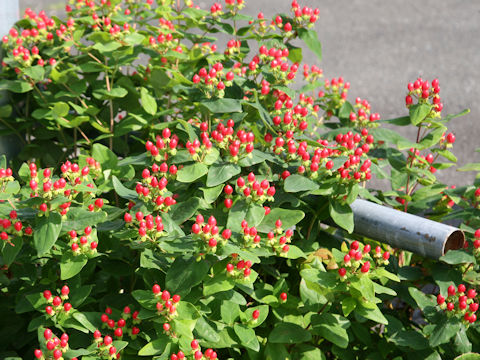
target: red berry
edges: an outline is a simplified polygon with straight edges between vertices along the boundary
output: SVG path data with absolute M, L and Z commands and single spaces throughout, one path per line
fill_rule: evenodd
M 438 294 L 437 297 L 437 304 L 440 305 L 444 303 L 445 302 L 445 298 L 440 294 Z
M 455 142 L 455 138 L 456 139 L 454 134 L 453 133 L 449 133 L 446 138 L 448 143 L 452 144 Z
M 156 285 L 153 285 L 152 290 L 154 294 L 159 294 L 161 291 L 161 289 L 159 285 L 158 284 L 154 284 Z
M 338 272 L 341 277 L 344 277 L 345 276 L 347 272 L 345 268 L 340 268 L 339 267 Z
M 257 320 L 259 318 L 260 314 L 259 310 L 254 310 L 252 314 L 252 316 L 253 320 Z
M 456 294 L 455 286 L 454 285 L 450 285 L 447 290 L 449 296 L 452 296 Z
M 196 341 L 195 339 L 191 341 L 191 347 L 194 351 L 195 350 L 197 349 L 199 345 L 197 339 Z
M 287 299 L 287 293 L 283 292 L 280 294 L 280 298 L 282 301 L 286 301 Z
M 111 344 L 113 340 L 112 339 L 111 337 L 107 335 L 108 336 L 105 336 L 104 340 L 104 344 L 107 346 Z

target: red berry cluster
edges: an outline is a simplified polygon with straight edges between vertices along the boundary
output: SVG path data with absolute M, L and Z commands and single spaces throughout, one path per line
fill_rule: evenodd
M 192 79 L 193 83 L 198 85 L 199 89 L 209 98 L 215 96 L 221 98 L 225 95 L 225 88 L 233 85 L 234 74 L 233 71 L 224 72 L 224 68 L 222 63 L 217 62 L 209 69 L 201 68 L 198 73 L 194 75 Z M 230 44 L 230 41 L 227 43 Z
M 73 27 L 73 21 L 69 20 L 66 27 L 63 23 L 57 28 L 55 21 L 47 16 L 45 11 L 41 11 L 37 14 L 28 7 L 25 11 L 24 17 L 29 20 L 30 27 L 22 30 L 15 28 L 11 28 L 8 35 L 5 35 L 2 39 L 4 47 L 9 50 L 6 51 L 7 59 L 2 65 L 12 67 L 17 74 L 23 74 L 23 69 L 34 65 L 45 66 L 45 60 L 40 54 L 40 50 L 38 46 L 43 47 L 42 44 L 50 44 L 54 38 L 53 30 L 58 37 L 63 37 L 65 32 L 70 31 Z M 50 58 L 48 62 L 52 67 L 56 64 L 55 58 Z
M 171 196 L 163 196 L 168 192 L 167 188 L 168 182 L 168 178 L 176 178 L 177 168 L 175 165 L 168 166 L 166 162 L 164 162 L 158 166 L 155 162 L 150 169 L 146 168 L 142 171 L 142 182 L 137 183 L 135 190 L 139 196 L 139 198 L 146 203 L 150 203 L 154 206 L 154 210 L 157 211 L 168 212 L 172 206 L 176 204 L 176 200 Z
M 294 106 L 292 99 L 286 94 L 277 90 L 272 93 L 277 99 L 274 105 L 273 119 L 272 120 L 278 135 L 285 134 L 286 139 L 292 139 L 295 133 L 301 133 L 307 129 L 308 125 L 307 118 L 310 114 L 313 108 L 313 97 L 307 97 L 302 93 L 299 98 L 299 103 Z
M 440 91 L 439 83 L 438 79 L 432 80 L 431 84 L 426 80 L 425 80 L 420 77 L 412 83 L 409 83 L 407 87 L 408 89 L 408 94 L 405 100 L 407 107 L 413 106 L 415 98 L 419 104 L 427 104 L 432 105 L 432 109 L 431 113 L 426 118 L 432 118 L 439 117 L 443 107 L 439 93 Z
M 177 135 L 174 134 L 172 135 L 169 129 L 165 128 L 162 132 L 162 136 L 157 135 L 155 144 L 151 141 L 147 141 L 145 145 L 146 150 L 150 153 L 154 160 L 158 162 L 167 161 L 170 155 L 172 156 L 176 154 L 178 144 L 179 140 Z
M 96 346 L 95 351 L 96 349 L 96 354 L 97 358 L 107 360 L 120 359 L 120 352 L 117 352 L 116 348 L 113 344 L 113 340 L 111 336 L 107 335 L 103 337 L 99 330 L 95 330 L 93 337 L 93 341 Z
M 69 348 L 68 342 L 69 336 L 65 333 L 61 335 L 60 339 L 53 334 L 49 328 L 45 329 L 43 334 L 45 339 L 45 346 L 46 350 L 45 354 L 41 349 L 35 349 L 34 354 L 35 358 L 42 360 L 63 360 L 63 355 Z M 77 360 L 76 357 L 71 360 Z
M 363 100 L 357 97 L 355 102 L 355 106 L 358 110 L 355 112 L 351 112 L 349 118 L 350 120 L 355 126 L 364 127 L 375 125 L 374 122 L 380 120 L 380 115 L 377 113 L 371 113 L 371 106 L 367 100 Z
M 447 149 L 452 147 L 455 142 L 456 138 L 454 134 L 452 133 L 444 134 L 446 133 L 444 133 L 440 140 L 440 144 L 442 147 L 443 148 Z
M 277 82 L 286 84 L 292 81 L 296 76 L 299 67 L 298 63 L 291 64 L 288 62 L 289 50 L 286 48 L 278 48 L 276 47 L 268 48 L 263 44 L 259 49 L 259 55 L 255 55 L 248 65 L 249 75 L 256 77 L 259 72 L 265 70 L 272 74 Z M 264 79 L 262 83 L 261 95 L 267 95 L 270 91 L 270 84 Z
M 301 27 L 305 26 L 310 27 L 317 21 L 320 11 L 318 8 L 312 9 L 305 6 L 302 9 L 296 0 L 293 0 L 291 6 L 291 10 L 294 14 L 294 20 L 297 27 Z
M 191 341 L 191 347 L 193 355 L 192 359 L 197 360 L 215 360 L 219 359 L 217 353 L 212 349 L 210 348 L 206 349 L 202 354 L 202 350 L 197 340 L 195 340 L 195 339 Z M 175 357 L 174 355 L 176 354 L 172 354 L 170 358 L 172 360 L 177 360 L 184 359 L 185 355 L 181 352 L 182 357 L 177 353 Z
M 195 222 L 192 226 L 192 238 L 201 240 L 201 241 L 204 246 L 204 252 L 211 253 L 215 253 L 217 249 L 217 244 L 225 245 L 230 238 L 232 234 L 231 229 L 224 229 L 220 235 L 220 230 L 217 225 L 217 221 L 214 216 L 210 216 L 205 224 L 204 217 L 200 214 L 196 216 Z
M 480 260 L 480 229 L 477 229 L 474 234 L 473 249 L 473 253 L 476 259 L 479 260 Z
M 180 53 L 184 52 L 182 47 L 181 47 L 179 38 L 174 38 L 175 33 L 175 29 L 174 24 L 170 21 L 160 17 L 159 22 L 158 34 L 157 37 L 151 36 L 149 38 L 149 43 L 152 48 L 162 55 L 166 55 L 167 51 L 171 50 Z
M 337 170 L 338 175 L 343 179 L 353 179 L 356 181 L 363 181 L 371 179 L 371 172 L 370 168 L 371 164 L 371 160 L 367 158 L 362 162 L 361 160 L 362 156 L 367 154 L 370 149 L 370 145 L 375 141 L 372 135 L 368 133 L 368 129 L 363 128 L 360 134 L 354 134 L 350 131 L 345 134 L 338 134 L 335 139 L 338 146 L 347 149 L 346 153 L 336 152 L 340 155 L 348 155 L 348 160 L 340 167 Z
M 339 78 L 325 79 L 324 86 L 324 90 L 320 90 L 318 93 L 318 103 L 325 111 L 326 115 L 326 119 L 330 119 L 339 108 L 344 104 L 346 100 L 348 95 L 348 91 L 350 87 L 350 83 L 344 81 L 343 77 L 337 77 Z
M 227 263 L 226 268 L 226 272 L 228 276 L 238 279 L 242 280 L 243 279 L 248 279 L 251 273 L 252 262 L 248 260 L 246 262 L 240 258 L 238 254 L 235 253 L 231 255 L 231 260 Z
M 455 203 L 454 201 L 449 195 L 442 192 L 442 197 L 437 203 L 434 208 L 435 211 L 442 211 L 451 210 Z M 454 189 L 457 187 L 454 185 L 450 187 L 452 188 L 450 189 Z M 464 245 L 468 246 L 468 242 L 465 242 Z M 448 188 L 449 187 L 445 188 L 448 189 Z
M 424 168 L 428 168 L 430 172 L 435 173 L 436 171 L 436 167 L 435 169 L 432 165 L 438 156 L 439 155 L 435 156 L 431 153 L 429 153 L 425 156 L 426 155 L 421 155 L 420 150 L 416 149 L 412 147 L 412 148 L 409 149 L 408 154 L 407 162 L 411 167 Z
M 241 159 L 250 155 L 254 149 L 254 143 L 255 137 L 253 133 L 241 129 L 235 132 L 233 128 L 234 126 L 234 120 L 229 119 L 226 126 L 221 122 L 218 123 L 215 129 L 210 134 L 211 139 L 215 142 L 216 147 L 223 150 L 229 161 L 236 163 Z M 200 123 L 200 129 L 202 132 L 201 137 L 204 144 L 208 139 L 208 125 L 205 123 Z
M 304 80 L 305 80 L 311 83 L 316 83 L 319 79 L 323 77 L 323 69 L 320 68 L 315 65 L 309 66 L 308 64 L 304 64 L 303 67 L 303 72 Z M 349 89 L 350 85 L 350 83 L 345 83 L 344 86 L 345 92 Z M 343 84 L 343 80 L 342 78 L 342 82 Z
M 162 291 L 158 284 L 153 284 L 152 291 L 157 301 L 156 305 L 157 313 L 163 317 L 166 323 L 171 322 L 174 318 L 178 316 L 177 310 L 177 306 L 181 299 L 181 297 L 176 294 L 172 296 L 169 291 L 165 290 Z M 168 331 L 170 331 L 170 327 L 168 325 Z M 165 331 L 165 325 L 164 328 Z
M 270 247 L 274 252 L 281 256 L 285 256 L 288 252 L 290 248 L 289 243 L 290 245 L 293 235 L 293 229 L 288 229 L 284 231 L 282 228 L 282 222 L 279 218 L 275 223 L 275 229 L 271 231 L 267 234 L 267 238 L 264 242 L 266 246 Z M 256 227 L 248 227 L 248 224 L 246 220 L 243 220 L 241 224 L 243 233 L 244 246 L 253 248 L 261 246 L 262 240 L 260 236 L 257 231 Z
M 234 14 L 243 8 L 244 8 L 245 4 L 244 0 L 225 0 L 226 5 L 227 9 L 228 9 Z
M 378 267 L 388 265 L 390 256 L 390 252 L 382 252 L 381 246 L 377 246 L 373 254 L 371 253 L 373 252 L 369 244 L 364 245 L 362 250 L 360 249 L 360 245 L 358 241 L 353 241 L 350 245 L 350 250 L 344 255 L 343 262 L 343 266 L 338 269 L 338 273 L 342 281 L 351 277 L 357 276 L 361 274 L 367 274 L 370 270 L 372 262 Z
M 214 17 L 215 17 L 219 16 L 223 14 L 223 8 L 221 4 L 219 3 L 215 3 L 211 6 L 210 11 L 211 15 Z
M 207 154 L 211 152 L 212 147 L 212 143 L 210 140 L 207 132 L 202 132 L 201 137 L 202 139 L 202 143 L 197 139 L 191 142 L 188 140 L 185 146 L 194 161 L 202 162 L 205 158 Z
M 127 224 L 127 226 L 132 226 L 138 229 L 138 241 L 143 242 L 148 241 L 155 244 L 161 240 L 159 239 L 167 234 L 164 231 L 163 219 L 158 215 L 154 217 L 153 215 L 149 214 L 144 216 L 143 212 L 139 211 L 135 213 L 135 218 L 133 218 L 131 214 L 127 212 L 124 216 L 124 220 Z
M 455 316 L 462 319 L 465 325 L 472 324 L 477 320 L 476 312 L 480 306 L 476 299 L 477 293 L 475 289 L 469 289 L 468 292 L 464 284 L 459 284 L 457 290 L 454 285 L 450 285 L 447 290 L 447 296 L 446 298 L 440 294 L 437 295 L 437 303 L 440 308 L 446 311 L 448 316 Z
M 93 229 L 88 225 L 83 231 L 83 235 L 81 235 L 74 230 L 71 230 L 69 233 L 70 240 L 69 244 L 74 255 L 84 254 L 91 256 L 96 254 L 98 245 L 98 240 L 95 232 L 92 233 Z
M 274 196 L 276 192 L 274 185 L 271 185 L 269 181 L 265 179 L 261 180 L 256 178 L 255 174 L 251 171 L 246 178 L 246 182 L 243 177 L 239 177 L 236 182 L 236 191 L 240 198 L 244 198 L 248 202 L 253 202 L 261 205 L 266 201 L 274 201 Z M 223 188 L 227 198 L 225 199 L 224 203 L 227 208 L 230 208 L 233 202 L 232 198 L 233 190 L 233 186 L 227 185 Z
M 136 325 L 140 324 L 140 319 L 138 319 L 138 311 L 131 312 L 131 308 L 128 306 L 124 307 L 124 308 L 120 318 L 116 322 L 112 317 L 113 312 L 111 308 L 107 307 L 104 314 L 101 315 L 102 326 L 108 330 L 113 331 L 113 335 L 115 338 L 122 339 L 123 336 L 127 334 L 133 339 L 139 334 L 140 330 Z M 98 331 L 97 335 L 100 333 Z
M 42 198 L 43 202 L 38 206 L 39 212 L 39 217 L 46 213 L 48 216 L 48 211 L 53 210 L 48 203 L 50 202 L 58 196 L 61 196 L 72 199 L 72 190 L 67 188 L 67 181 L 63 178 L 53 181 L 51 169 L 49 168 L 44 169 L 40 178 L 37 172 L 37 167 L 35 163 L 31 163 L 29 166 L 30 172 L 30 179 L 29 184 L 31 191 L 30 197 L 37 197 Z M 69 202 L 62 203 L 59 207 L 59 211 L 61 215 L 66 215 L 72 202 L 68 201 Z M 42 186 L 39 186 L 39 182 L 41 182 Z M 79 183 L 81 183 L 80 179 Z
M 9 182 L 14 181 L 13 173 L 11 168 L 0 168 L 0 191 L 4 191 L 7 183 Z
M 8 243 L 13 246 L 11 242 L 10 237 L 15 236 L 19 236 L 20 238 L 24 234 L 28 236 L 32 236 L 33 230 L 30 226 L 24 227 L 24 223 L 18 219 L 17 211 L 13 210 L 9 213 L 9 217 L 4 219 L 0 219 L 1 228 L 0 235 L 0 239 Z
M 64 300 L 68 300 L 68 296 L 70 292 L 68 285 L 64 285 L 61 289 L 60 296 L 53 296 L 50 290 L 46 290 L 43 292 L 43 296 L 47 303 L 48 304 L 45 308 L 46 314 L 52 317 L 57 316 L 60 314 L 69 314 L 72 309 L 72 304 Z

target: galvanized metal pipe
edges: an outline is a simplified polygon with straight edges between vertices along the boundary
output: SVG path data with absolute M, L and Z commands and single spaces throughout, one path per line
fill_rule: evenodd
M 373 202 L 358 199 L 351 204 L 354 215 L 354 233 L 382 242 L 387 243 L 396 248 L 407 250 L 426 257 L 437 259 L 443 255 L 449 250 L 456 250 L 462 248 L 465 241 L 465 235 L 460 229 L 407 213 L 373 203 Z

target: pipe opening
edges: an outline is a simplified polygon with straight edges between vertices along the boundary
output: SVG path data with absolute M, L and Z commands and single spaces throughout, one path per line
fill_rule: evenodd
M 444 244 L 443 253 L 443 255 L 450 250 L 457 250 L 463 248 L 465 240 L 465 236 L 462 230 L 456 230 L 449 235 Z

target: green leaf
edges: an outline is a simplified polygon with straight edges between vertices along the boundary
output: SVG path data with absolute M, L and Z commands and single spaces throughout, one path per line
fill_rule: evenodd
M 319 335 L 323 337 L 327 340 L 333 343 L 341 348 L 347 348 L 349 341 L 349 339 L 346 328 L 350 327 L 350 322 L 345 318 L 341 316 L 336 314 L 325 313 L 323 314 L 317 314 L 313 315 L 311 319 L 312 325 L 312 332 Z
M 456 334 L 454 340 L 454 345 L 456 352 L 461 353 L 467 353 L 471 351 L 472 349 L 472 344 L 468 338 L 466 330 L 466 327 L 462 324 L 459 331 Z
M 310 341 L 312 337 L 309 331 L 306 330 L 302 327 L 294 323 L 288 322 L 280 322 L 275 327 L 270 333 L 268 340 L 271 343 L 278 343 L 297 344 Z
M 297 29 L 299 36 L 305 43 L 310 50 L 317 56 L 318 60 L 322 60 L 322 49 L 321 42 L 319 41 L 317 32 L 314 30 L 309 30 L 302 28 Z
M 260 349 L 260 345 L 257 338 L 254 330 L 242 324 L 235 324 L 234 327 L 234 331 L 235 333 L 238 337 L 242 346 L 244 346 L 255 351 L 257 351 Z
M 166 285 L 170 292 L 177 293 L 182 296 L 187 295 L 193 287 L 201 283 L 207 274 L 210 268 L 210 264 L 205 260 L 197 261 L 196 257 L 185 258 L 177 257 L 167 272 L 165 281 Z
M 354 229 L 354 219 L 353 212 L 351 208 L 348 204 L 343 204 L 339 202 L 334 200 L 330 200 L 329 205 L 329 209 L 330 215 L 335 223 L 350 233 L 352 233 Z
M 463 250 L 449 250 L 446 254 L 440 257 L 439 260 L 449 264 L 454 265 L 466 263 L 475 263 L 475 257 L 471 254 L 470 254 Z
M 43 80 L 45 75 L 45 72 L 44 67 L 43 67 L 39 65 L 35 65 L 37 66 L 33 66 L 27 67 L 24 71 L 25 75 L 29 76 L 31 78 L 37 82 Z
M 436 304 L 435 300 L 433 298 L 426 295 L 423 292 L 416 288 L 412 287 L 411 286 L 408 290 L 413 299 L 414 299 L 421 310 L 428 306 L 435 306 Z
M 363 303 L 358 304 L 355 310 L 355 312 L 359 315 L 376 322 L 380 324 L 388 325 L 388 321 L 383 314 L 376 304 L 363 302 Z
M 347 297 L 343 299 L 341 305 L 342 305 L 342 309 L 344 316 L 348 316 L 356 307 L 356 300 L 352 297 Z
M 185 166 L 177 172 L 177 180 L 180 182 L 186 183 L 190 183 L 195 181 L 205 175 L 208 171 L 208 167 L 202 163 L 196 163 Z
M 51 212 L 48 217 L 44 216 L 37 218 L 36 226 L 34 232 L 34 244 L 37 251 L 38 256 L 41 256 L 49 252 L 51 248 L 55 243 L 60 233 L 62 225 L 62 218 L 60 214 L 56 212 Z
M 388 339 L 393 343 L 398 346 L 407 347 L 416 350 L 421 350 L 425 349 L 429 347 L 428 341 L 420 332 L 413 330 L 402 330 L 394 334 Z
M 227 291 L 234 288 L 235 284 L 234 280 L 226 275 L 225 273 L 220 273 L 211 278 L 204 282 L 203 291 L 204 296 L 208 296 L 216 293 L 221 292 Z
M 224 183 L 229 180 L 234 176 L 240 173 L 241 169 L 239 165 L 230 163 L 223 163 L 219 164 L 217 163 L 212 165 L 208 171 L 208 174 L 206 184 L 209 187 L 213 187 L 218 185 Z
M 355 110 L 351 103 L 347 101 L 345 101 L 345 102 L 340 108 L 338 113 L 338 117 L 341 119 L 349 120 L 350 114 L 353 112 L 355 112 Z
M 3 260 L 3 264 L 9 266 L 11 265 L 22 248 L 23 244 L 23 240 L 22 237 L 14 236 L 16 237 L 10 238 L 10 243 L 4 241 L 3 240 L 1 245 L 0 243 L 1 252 Z
M 157 111 L 157 104 L 155 98 L 149 94 L 148 90 L 146 88 L 142 87 L 140 91 L 141 95 L 141 101 L 143 108 L 148 114 L 155 115 Z
M 425 104 L 414 104 L 416 105 L 412 105 L 409 109 L 409 114 L 411 123 L 416 126 L 422 122 L 424 121 L 424 120 L 430 112 L 431 110 L 431 105 Z
M 458 319 L 454 318 L 443 318 L 441 322 L 435 325 L 435 327 L 430 337 L 429 342 L 430 346 L 433 347 L 446 343 L 453 337 L 457 334 L 461 327 L 461 324 Z
M 62 257 L 60 265 L 61 279 L 62 280 L 70 279 L 79 273 L 88 262 L 88 258 L 85 254 L 80 254 L 75 256 L 71 251 L 67 251 Z
M 480 163 L 469 163 L 457 169 L 457 171 L 467 172 L 468 171 L 473 171 L 480 172 Z
M 205 101 L 199 104 L 206 108 L 212 113 L 226 113 L 241 112 L 242 108 L 240 100 L 228 98 L 221 99 Z
M 304 176 L 296 174 L 292 174 L 285 180 L 284 187 L 284 191 L 293 193 L 297 192 L 315 190 L 319 188 L 318 184 L 312 180 Z
M 264 233 L 267 233 L 275 228 L 275 223 L 279 218 L 282 222 L 282 228 L 284 229 L 289 228 L 298 223 L 303 219 L 305 215 L 302 211 L 298 210 L 285 209 L 281 208 L 274 208 L 262 221 L 258 226 L 257 230 Z
M 163 335 L 158 336 L 152 341 L 147 344 L 139 350 L 138 355 L 141 356 L 151 356 L 163 353 L 166 347 L 170 342 L 170 338 L 165 335 L 161 334 Z
M 222 321 L 226 323 L 227 324 L 232 325 L 235 321 L 240 315 L 240 308 L 238 304 L 231 301 L 225 300 L 221 303 L 220 309 Z
M 92 212 L 80 207 L 71 207 L 67 214 L 67 219 L 63 221 L 62 226 L 62 231 L 69 231 L 73 229 L 83 229 L 87 226 L 91 226 L 96 225 L 105 221 L 107 217 L 107 213 L 103 211 L 98 211 Z
M 116 168 L 118 161 L 116 154 L 112 152 L 109 148 L 101 144 L 97 143 L 95 143 L 92 147 L 92 157 L 96 159 L 102 166 L 103 168 L 107 169 L 111 169 Z
M 191 198 L 186 201 L 181 202 L 173 207 L 171 214 L 171 218 L 176 224 L 181 224 L 192 217 L 200 206 L 200 199 L 196 197 Z
M 269 306 L 267 305 L 259 305 L 261 306 L 250 307 L 244 312 L 244 316 L 243 316 L 246 321 L 250 321 L 252 319 L 252 315 L 254 311 L 258 310 L 259 311 L 259 315 L 258 319 L 254 322 L 250 322 L 247 326 L 254 328 L 259 326 L 265 321 L 268 316 L 269 312 Z
M 218 331 L 204 318 L 203 317 L 199 318 L 195 325 L 195 330 L 199 337 L 203 339 L 204 339 L 210 343 L 216 343 L 221 340 L 219 334 L 218 336 Z
M 455 358 L 454 360 L 480 360 L 480 354 L 478 353 L 466 353 L 456 357 Z
M 113 175 L 112 178 L 112 182 L 116 193 L 122 198 L 135 201 L 138 200 L 138 196 L 136 192 L 125 187 L 115 175 Z
M 201 188 L 204 194 L 204 198 L 207 203 L 210 204 L 216 200 L 222 192 L 224 186 L 225 185 L 221 184 L 214 187 L 208 188 Z

